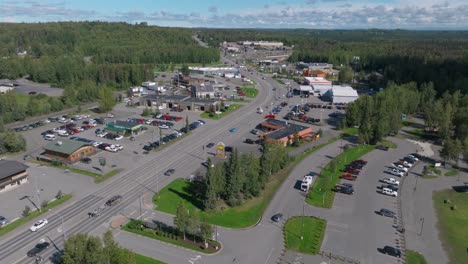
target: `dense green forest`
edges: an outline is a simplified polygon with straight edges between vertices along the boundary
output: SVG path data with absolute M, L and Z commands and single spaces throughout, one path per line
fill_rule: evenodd
M 167 69 L 170 65 L 186 63 L 209 63 L 219 61 L 219 50 L 215 48 L 203 48 L 192 38 L 192 30 L 179 28 L 164 28 L 142 24 L 134 25 L 123 23 L 85 22 L 62 22 L 58 23 L 38 23 L 28 24 L 0 23 L 0 79 L 14 79 L 26 77 L 34 81 L 64 88 L 64 94 L 61 98 L 49 97 L 42 94 L 31 96 L 23 96 L 10 93 L 0 96 L 0 117 L 2 124 L 22 120 L 28 116 L 46 114 L 100 99 L 103 89 L 123 89 L 153 78 L 153 68 L 164 65 Z M 27 55 L 21 56 L 16 54 L 27 51 Z
M 98 84 L 108 84 L 118 87 L 124 87 L 146 80 L 152 76 L 152 69 L 156 64 L 187 63 L 208 63 L 220 60 L 217 48 L 202 48 L 192 38 L 192 31 L 188 29 L 174 28 L 163 28 L 144 24 L 132 25 L 124 23 L 84 22 L 62 22 L 58 23 L 44 23 L 26 24 L 0 23 L 0 56 L 2 60 L 0 67 L 0 78 L 14 79 L 28 74 L 33 81 L 50 83 L 62 86 L 83 80 L 90 80 Z M 15 55 L 21 51 L 27 51 L 27 55 L 23 57 Z
M 200 29 L 196 32 L 202 40 L 213 46 L 217 46 L 224 41 L 259 40 L 270 40 L 281 41 L 290 46 L 294 45 L 293 53 L 289 60 L 293 62 L 328 62 L 337 66 L 344 65 L 350 65 L 355 71 L 378 72 L 384 74 L 385 81 L 400 84 L 415 82 L 419 85 L 425 83 L 432 82 L 437 93 L 440 97 L 445 91 L 453 92 L 459 90 L 464 94 L 468 92 L 468 31 L 427 31 L 383 30 L 378 29 L 366 30 L 321 30 L 299 29 L 290 30 L 232 29 Z

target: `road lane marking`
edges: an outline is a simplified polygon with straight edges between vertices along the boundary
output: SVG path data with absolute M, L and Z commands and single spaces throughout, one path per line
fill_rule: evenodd
M 266 258 L 265 264 L 267 264 L 269 260 L 270 259 L 274 249 L 273 247 L 270 251 L 270 252 L 267 259 Z

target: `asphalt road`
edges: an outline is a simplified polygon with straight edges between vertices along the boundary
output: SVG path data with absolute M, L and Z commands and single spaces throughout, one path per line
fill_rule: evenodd
M 69 205 L 63 209 L 47 213 L 41 217 L 49 219 L 49 224 L 37 232 L 32 233 L 27 229 L 32 222 L 24 226 L 24 231 L 17 230 L 2 239 L 0 246 L 0 257 L 1 263 L 33 263 L 32 259 L 26 257 L 26 251 L 34 246 L 40 239 L 49 238 L 56 247 L 49 248 L 45 255 L 50 256 L 58 248 L 62 248 L 63 238 L 63 230 L 66 230 L 66 235 L 77 233 L 90 233 L 101 225 L 106 223 L 112 216 L 116 215 L 127 206 L 138 199 L 139 195 L 147 191 L 155 191 L 156 184 L 154 175 L 163 173 L 167 167 L 173 167 L 178 171 L 190 173 L 194 167 L 198 167 L 203 160 L 202 158 L 205 154 L 201 146 L 210 142 L 225 141 L 229 143 L 237 140 L 250 130 L 253 119 L 262 119 L 259 115 L 254 115 L 257 105 L 266 103 L 273 99 L 272 87 L 276 83 L 272 80 L 263 80 L 257 79 L 260 89 L 260 95 L 234 114 L 225 117 L 221 122 L 208 124 L 196 130 L 188 137 L 161 151 L 151 153 L 153 159 L 133 170 L 114 178 L 97 191 L 88 193 L 84 198 Z M 100 217 L 91 219 L 86 214 L 90 209 L 104 204 L 107 199 L 116 194 L 124 195 L 124 199 L 120 204 L 106 209 Z M 162 178 L 157 187 L 161 188 L 169 183 L 174 178 Z M 239 129 L 236 133 L 227 132 L 230 128 L 235 126 Z M 62 216 L 64 227 L 62 230 Z

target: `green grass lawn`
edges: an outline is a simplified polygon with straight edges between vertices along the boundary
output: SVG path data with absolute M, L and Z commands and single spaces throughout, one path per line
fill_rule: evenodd
M 214 114 L 214 116 L 212 117 L 210 117 L 210 113 L 206 112 L 201 113 L 201 118 L 211 119 L 216 120 L 220 119 L 229 114 L 235 111 L 241 107 L 243 106 L 239 104 L 231 104 L 229 108 L 225 111 L 220 114 Z
M 159 194 L 153 197 L 153 201 L 157 206 L 156 210 L 175 215 L 176 209 L 180 202 L 184 202 L 188 210 L 194 210 L 198 212 L 200 219 L 206 219 L 206 221 L 213 224 L 231 228 L 243 228 L 251 226 L 257 223 L 266 207 L 281 184 L 293 168 L 290 166 L 275 174 L 267 184 L 264 190 L 260 196 L 249 200 L 240 206 L 218 210 L 202 211 L 202 202 L 192 196 L 189 190 L 193 183 L 180 179 L 175 180 L 161 190 Z
M 284 226 L 284 237 L 286 248 L 292 250 L 303 253 L 310 254 L 319 254 L 326 227 L 326 221 L 318 218 L 305 216 L 306 217 L 299 216 L 297 217 L 293 217 L 288 219 Z M 303 233 L 303 238 L 301 241 L 301 236 Z M 302 225 L 304 226 L 302 234 Z
M 357 135 L 359 133 L 359 129 L 358 128 L 354 128 L 354 127 L 352 128 L 346 128 L 342 130 L 345 135 Z
M 95 183 L 99 183 L 104 181 L 114 176 L 122 171 L 124 169 L 115 169 L 108 172 L 103 175 L 99 175 L 99 176 L 95 178 Z
M 467 193 L 459 193 L 451 189 L 435 192 L 433 196 L 434 207 L 435 207 L 438 220 L 437 226 L 439 230 L 442 243 L 448 253 L 449 259 L 451 264 L 462 264 L 467 263 L 468 237 L 468 197 Z M 452 205 L 456 207 L 456 210 L 451 210 Z M 450 200 L 450 203 L 445 203 L 444 200 Z
M 258 94 L 260 92 L 256 89 L 254 88 L 250 88 L 245 87 L 241 88 L 241 89 L 243 93 L 244 92 L 246 96 L 247 97 L 251 98 L 255 98 Z
M 167 264 L 167 263 L 151 258 L 143 255 L 137 254 L 135 252 L 135 256 L 136 264 Z
M 2 236 L 29 221 L 41 215 L 51 209 L 63 203 L 64 203 L 72 198 L 72 194 L 68 194 L 63 196 L 62 197 L 62 198 L 51 202 L 45 207 L 40 211 L 34 211 L 30 213 L 27 217 L 23 217 L 1 228 L 0 229 L 0 236 Z
M 417 252 L 411 250 L 407 250 L 406 253 L 406 259 L 407 259 L 406 263 L 409 264 L 427 264 L 427 262 L 424 257 L 424 256 L 420 254 Z
M 336 184 L 340 181 L 339 177 L 342 173 L 343 168 L 352 161 L 358 159 L 362 156 L 371 151 L 375 148 L 375 146 L 369 145 L 358 145 L 358 146 L 348 149 L 339 155 L 334 159 L 336 162 L 334 168 L 331 166 L 332 162 L 331 162 L 322 170 L 321 174 L 316 181 L 313 186 L 305 201 L 311 205 L 326 208 L 331 208 L 334 198 L 335 193 L 331 190 L 335 184 Z
M 459 170 L 453 169 L 449 171 L 444 174 L 446 176 L 450 177 L 458 175 L 459 172 L 457 171 Z
M 383 140 L 379 142 L 379 145 L 385 146 L 386 147 L 395 149 L 397 148 L 397 144 L 396 144 L 393 142 L 387 140 Z

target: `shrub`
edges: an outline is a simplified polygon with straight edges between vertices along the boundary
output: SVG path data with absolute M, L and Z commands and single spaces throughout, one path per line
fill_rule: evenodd
M 61 199 L 63 195 L 63 194 L 61 190 L 59 190 L 56 195 L 55 198 L 57 199 Z
M 26 205 L 22 213 L 23 218 L 24 217 L 27 217 L 30 213 L 31 212 L 31 208 L 30 207 Z
M 47 200 L 43 200 L 41 204 L 41 208 L 43 208 L 47 207 L 47 206 L 49 202 Z

